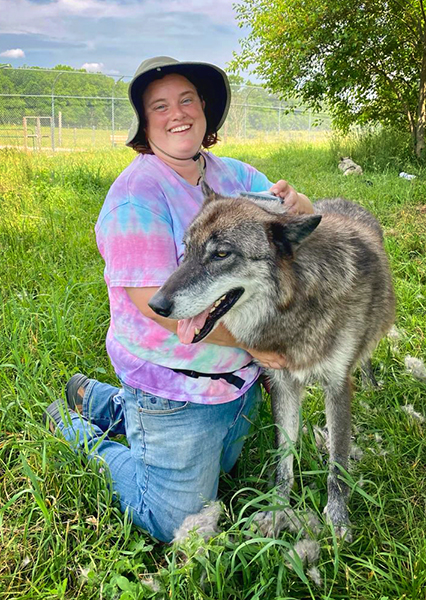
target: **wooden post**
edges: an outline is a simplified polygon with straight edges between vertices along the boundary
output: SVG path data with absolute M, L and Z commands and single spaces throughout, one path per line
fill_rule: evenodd
M 74 149 L 75 149 L 77 144 L 76 139 L 76 128 L 74 127 L 73 131 L 73 135 Z
M 36 117 L 36 131 L 38 146 L 38 147 L 40 151 L 42 147 L 41 128 L 40 117 Z
M 63 112 L 59 111 L 58 116 L 58 146 L 61 147 L 62 145 L 62 113 Z
M 24 142 L 24 147 L 27 152 L 28 149 L 28 135 L 27 122 L 27 118 L 25 117 L 23 117 L 23 124 Z

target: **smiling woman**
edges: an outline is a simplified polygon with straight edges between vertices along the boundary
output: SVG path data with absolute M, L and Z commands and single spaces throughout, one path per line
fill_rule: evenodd
M 175 161 L 186 161 L 195 156 L 199 151 L 206 132 L 207 124 L 204 111 L 205 101 L 201 99 L 194 85 L 181 75 L 175 74 L 170 74 L 159 80 L 154 81 L 148 86 L 143 95 L 143 105 L 146 122 L 146 136 L 148 144 L 154 147 L 157 154 L 165 163 L 178 170 L 187 166 Z M 198 170 L 193 169 L 194 177 L 189 176 L 191 182 L 199 180 L 197 176 Z
M 149 301 L 182 261 L 184 232 L 203 204 L 202 179 L 215 190 L 227 196 L 267 190 L 283 199 L 291 211 L 312 211 L 311 203 L 283 180 L 273 184 L 261 173 L 249 165 L 230 158 L 218 158 L 206 150 L 216 142 L 229 108 L 230 92 L 226 74 L 216 66 L 204 63 L 180 62 L 168 57 L 158 57 L 142 62 L 129 87 L 129 97 L 136 115 L 126 143 L 139 153 L 113 184 L 104 203 L 95 228 L 99 250 L 106 263 L 104 273 L 109 295 L 111 320 L 106 343 L 109 356 L 120 381 L 119 387 L 98 382 L 81 374 L 74 375 L 66 385 L 67 404 L 60 400 L 48 407 L 47 412 L 64 436 L 81 450 L 88 447 L 90 456 L 107 464 L 122 511 L 128 510 L 132 521 L 160 540 L 170 541 L 186 517 L 202 510 L 204 503 L 216 499 L 220 469 L 229 470 L 237 460 L 261 395 L 257 381 L 261 371 L 258 364 L 281 369 L 285 363 L 284 357 L 240 347 L 220 321 L 229 298 L 211 308 L 212 314 L 200 328 L 179 324 L 181 339 L 177 336 L 178 322 L 155 313 L 149 306 Z M 130 448 L 109 439 L 116 434 L 126 434 Z M 227 248 L 220 248 L 214 260 L 226 260 Z M 69 410 L 71 420 L 65 424 L 61 417 L 65 408 Z

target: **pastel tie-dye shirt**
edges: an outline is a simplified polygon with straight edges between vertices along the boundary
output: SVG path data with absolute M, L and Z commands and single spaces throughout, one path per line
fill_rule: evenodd
M 130 300 L 125 287 L 160 287 L 177 267 L 183 256 L 182 238 L 185 230 L 198 212 L 203 202 L 201 186 L 193 186 L 154 155 L 138 155 L 113 184 L 104 202 L 95 229 L 99 250 L 105 262 L 104 274 L 109 296 L 111 319 L 106 341 L 108 354 L 120 380 L 128 385 L 168 399 L 208 404 L 228 402 L 242 396 L 259 375 L 259 367 L 250 364 L 251 356 L 241 349 L 202 343 L 187 345 L 180 343 L 177 336 L 143 315 Z M 272 184 L 266 177 L 251 166 L 231 158 L 219 158 L 205 151 L 206 166 L 205 179 L 212 189 L 225 195 L 237 195 L 239 191 L 261 191 L 269 189 Z M 213 379 L 206 377 L 193 378 L 171 369 L 182 369 L 205 373 L 232 373 L 246 381 L 241 390 L 223 379 Z

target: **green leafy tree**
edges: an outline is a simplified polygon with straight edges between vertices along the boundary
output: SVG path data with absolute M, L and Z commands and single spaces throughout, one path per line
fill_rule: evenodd
M 426 109 L 426 16 L 424 0 L 353 0 L 347 3 L 340 0 L 243 0 L 236 8 L 240 26 L 248 26 L 252 31 L 242 42 L 242 51 L 231 64 L 232 69 L 250 69 L 263 79 L 269 88 L 283 98 L 296 98 L 317 111 L 326 104 L 332 115 L 334 124 L 345 131 L 353 124 L 379 123 L 399 129 L 404 128 L 410 131 L 417 156 L 422 155 L 425 145 Z
M 127 129 L 132 119 L 132 108 L 126 99 L 128 84 L 121 81 L 115 82 L 114 78 L 101 74 L 88 74 L 83 70 L 77 70 L 65 65 L 58 65 L 52 69 L 46 70 L 35 67 L 23 69 L 0 69 L 0 88 L 3 94 L 0 98 L 0 124 L 22 124 L 22 116 L 50 116 L 52 112 L 52 91 L 54 95 L 54 103 L 56 118 L 61 110 L 64 126 L 73 127 L 86 127 L 107 128 L 111 126 L 112 110 L 112 95 L 114 99 L 115 128 Z
M 278 110 L 279 100 L 271 96 L 262 86 L 256 85 L 245 79 L 237 73 L 228 73 L 228 77 L 231 88 L 232 96 L 232 101 L 230 109 L 225 125 L 226 132 L 236 137 L 249 137 L 254 136 L 261 131 L 277 131 L 278 125 Z

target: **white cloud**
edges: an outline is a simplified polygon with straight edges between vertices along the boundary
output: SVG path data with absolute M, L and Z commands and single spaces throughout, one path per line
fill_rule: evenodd
M 7 45 L 25 46 L 27 55 L 31 47 L 31 58 L 44 66 L 59 63 L 77 67 L 83 63 L 88 64 L 90 70 L 99 70 L 99 67 L 91 67 L 92 61 L 96 61 L 122 73 L 129 73 L 143 59 L 150 55 L 166 55 L 189 60 L 199 59 L 223 66 L 231 59 L 241 33 L 237 27 L 233 5 L 234 0 L 149 0 L 0 0 L 0 33 L 8 36 Z M 102 73 L 116 75 L 103 66 Z M 11 36 L 16 36 L 16 41 L 10 42 Z
M 81 69 L 85 69 L 88 73 L 89 72 L 93 73 L 102 72 L 104 65 L 103 63 L 99 63 L 93 62 L 94 63 L 89 63 L 85 62 L 81 67 Z
M 0 0 L 0 13 L 2 17 L 0 24 L 0 33 L 17 34 L 40 34 L 52 39 L 74 39 L 76 32 L 74 18 L 85 19 L 94 23 L 107 18 L 122 21 L 129 20 L 143 24 L 150 20 L 153 16 L 172 14 L 195 14 L 203 16 L 207 19 L 206 25 L 210 22 L 222 25 L 228 23 L 234 23 L 235 14 L 233 6 L 233 0 L 188 0 L 184 3 L 180 0 L 161 0 L 161 10 L 158 0 L 146 0 L 141 3 L 137 2 L 125 3 L 120 0 L 57 0 L 41 4 L 35 3 L 30 0 L 16 0 L 12 3 L 8 0 Z
M 5 57 L 15 59 L 20 58 L 24 58 L 25 54 L 23 50 L 18 48 L 16 49 L 10 49 L 5 51 L 1 53 L 0 54 L 1 57 Z

